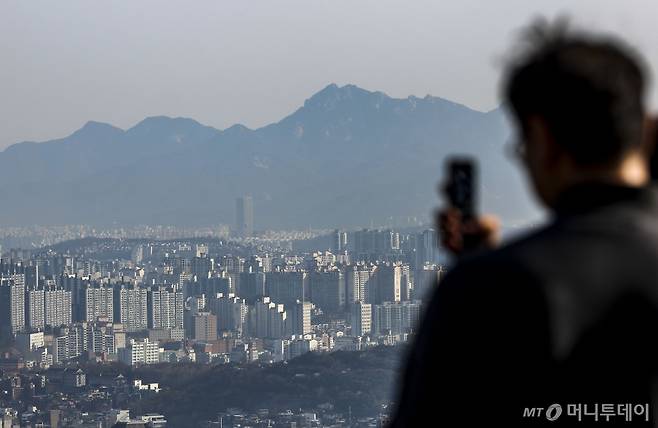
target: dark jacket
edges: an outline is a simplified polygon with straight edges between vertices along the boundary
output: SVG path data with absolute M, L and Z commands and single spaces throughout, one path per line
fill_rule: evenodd
M 658 196 L 657 190 L 593 184 L 578 186 L 564 193 L 557 204 L 555 219 L 545 228 L 497 250 L 474 256 L 457 264 L 438 287 L 426 310 L 414 344 L 410 350 L 397 407 L 392 420 L 392 427 L 577 426 L 652 426 L 652 392 L 658 361 Z M 544 413 L 552 404 L 559 404 L 562 414 L 554 421 L 549 421 Z M 602 417 L 602 404 L 613 404 L 616 416 Z M 650 423 L 646 419 L 638 405 L 650 406 Z M 630 422 L 621 414 L 632 405 Z M 594 418 L 594 405 L 598 405 L 599 421 Z M 553 417 L 559 412 L 555 405 L 548 416 Z M 580 403 L 581 422 L 576 414 Z M 585 403 L 590 416 L 583 413 Z

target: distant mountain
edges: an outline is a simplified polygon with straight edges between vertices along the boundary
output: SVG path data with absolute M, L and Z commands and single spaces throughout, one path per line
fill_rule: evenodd
M 340 87 L 331 84 L 307 100 L 302 107 L 280 121 L 254 131 L 238 124 L 222 131 L 185 118 L 151 117 L 125 131 L 107 124 L 90 122 L 68 137 L 42 143 L 26 142 L 13 145 L 0 153 L 0 225 L 57 224 L 200 224 L 233 223 L 236 197 L 250 193 L 254 199 L 256 228 L 349 227 L 380 225 L 408 217 L 426 218 L 438 202 L 435 185 L 442 176 L 443 158 L 449 154 L 474 154 L 480 161 L 483 204 L 486 210 L 500 213 L 509 225 L 536 217 L 517 170 L 502 153 L 510 130 L 500 109 L 485 113 L 436 97 L 394 99 L 381 92 L 371 92 L 352 85 Z

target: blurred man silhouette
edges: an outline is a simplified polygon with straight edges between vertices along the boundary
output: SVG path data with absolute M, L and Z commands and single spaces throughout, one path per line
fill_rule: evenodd
M 397 408 L 391 421 L 394 427 L 438 426 L 459 427 L 562 425 L 583 426 L 605 424 L 601 405 L 613 404 L 616 417 L 608 417 L 610 426 L 651 425 L 658 354 L 658 192 L 647 185 L 649 178 L 648 156 L 643 140 L 645 73 L 639 57 L 621 41 L 570 30 L 561 24 L 533 26 L 523 37 L 528 46 L 509 64 L 503 84 L 504 98 L 516 121 L 519 137 L 515 151 L 528 175 L 535 194 L 552 215 L 549 225 L 498 249 L 465 254 L 441 283 L 427 308 L 407 362 Z M 483 247 L 493 247 L 496 223 L 484 218 L 463 225 L 457 212 L 447 210 L 441 220 L 445 245 L 456 253 L 463 252 L 463 233 L 479 234 Z M 561 414 L 553 407 L 548 416 L 543 412 L 554 403 L 560 405 Z M 631 405 L 631 422 L 620 412 Z M 580 421 L 573 406 L 581 405 Z M 640 412 L 649 404 L 649 417 Z M 593 417 L 596 404 L 600 416 Z

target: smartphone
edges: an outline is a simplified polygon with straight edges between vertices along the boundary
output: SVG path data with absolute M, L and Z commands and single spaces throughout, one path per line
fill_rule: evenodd
M 475 160 L 469 157 L 448 158 L 448 173 L 446 190 L 450 205 L 460 211 L 463 219 L 470 219 L 476 217 L 476 172 L 477 174 Z

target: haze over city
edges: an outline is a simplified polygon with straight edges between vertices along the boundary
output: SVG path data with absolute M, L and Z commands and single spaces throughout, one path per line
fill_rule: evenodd
M 549 17 L 565 12 L 587 27 L 621 33 L 645 53 L 654 70 L 658 65 L 658 35 L 652 30 L 658 6 L 650 0 L 613 1 L 513 0 L 486 2 L 472 0 L 443 2 L 423 1 L 322 1 L 284 0 L 275 2 L 199 1 L 195 3 L 121 0 L 97 5 L 81 0 L 61 2 L 11 0 L 0 3 L 0 94 L 0 149 L 21 141 L 43 141 L 67 136 L 90 120 L 107 122 L 126 130 L 148 116 L 163 115 L 188 117 L 221 130 L 239 122 L 253 129 L 271 123 L 291 113 L 309 96 L 330 83 L 351 84 L 401 98 L 431 94 L 486 112 L 498 106 L 499 64 L 521 26 L 539 14 Z M 653 106 L 658 104 L 658 93 L 653 88 L 650 99 Z

